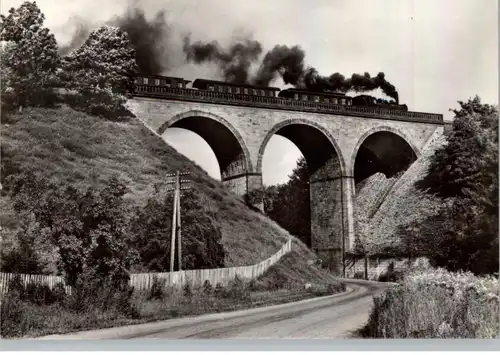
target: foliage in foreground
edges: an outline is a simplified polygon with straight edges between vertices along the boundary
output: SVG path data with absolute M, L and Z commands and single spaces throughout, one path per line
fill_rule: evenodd
M 492 277 L 478 277 L 469 272 L 465 273 L 454 273 L 441 269 L 429 269 L 427 270 L 414 270 L 407 275 L 399 285 L 388 289 L 381 295 L 374 298 L 374 306 L 367 325 L 360 332 L 362 337 L 373 338 L 495 338 L 499 336 L 499 280 Z
M 480 102 L 479 96 L 466 102 L 459 102 L 461 110 L 453 110 L 456 116 L 446 144 L 435 152 L 426 176 L 416 183 L 416 187 L 429 194 L 434 194 L 444 199 L 451 198 L 452 203 L 445 204 L 440 212 L 421 222 L 401 227 L 407 231 L 406 236 L 411 239 L 406 245 L 413 245 L 412 252 L 428 257 L 435 266 L 444 267 L 451 271 L 468 270 L 478 274 L 487 274 L 497 272 L 499 266 L 498 193 L 498 108 Z
M 17 233 L 18 245 L 12 250 L 2 251 L 2 272 L 43 274 L 51 261 L 42 253 L 57 255 L 56 262 L 60 273 L 65 275 L 69 285 L 74 286 L 83 273 L 87 278 L 108 279 L 114 282 L 118 280 L 128 281 L 128 273 L 133 269 L 144 271 L 167 271 L 170 263 L 170 243 L 167 237 L 171 234 L 172 194 L 158 191 L 150 198 L 145 206 L 130 207 L 124 197 L 128 190 L 124 183 L 112 176 L 101 189 L 92 186 L 82 191 L 71 186 L 59 186 L 33 171 L 10 175 L 5 181 L 5 193 L 10 194 L 16 211 L 24 222 Z M 194 192 L 186 192 L 181 203 L 183 210 L 182 220 L 183 226 L 182 246 L 183 252 L 183 270 L 224 267 L 225 252 L 221 240 L 222 236 L 214 209 L 210 201 L 204 200 Z

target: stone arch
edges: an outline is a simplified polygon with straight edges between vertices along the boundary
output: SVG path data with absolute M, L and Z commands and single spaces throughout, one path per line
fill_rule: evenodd
M 349 192 L 345 179 L 345 164 L 340 148 L 327 130 L 323 126 L 305 119 L 293 119 L 281 122 L 272 127 L 264 138 L 260 146 L 256 169 L 258 173 L 262 173 L 262 165 L 263 155 L 270 138 L 275 134 L 281 135 L 294 143 L 304 155 L 309 172 L 309 205 L 311 233 L 310 247 L 333 272 L 340 275 L 342 271 L 342 254 L 349 244 L 348 208 Z M 286 208 L 291 206 L 282 206 Z
M 326 138 L 333 148 L 339 160 L 340 168 L 343 175 L 346 170 L 345 162 L 343 157 L 342 152 L 339 146 L 335 140 L 325 128 L 319 124 L 305 119 L 292 119 L 290 120 L 286 120 L 274 125 L 264 138 L 264 139 L 260 145 L 257 162 L 256 169 L 256 173 L 262 173 L 262 162 L 264 153 L 268 143 L 272 136 L 276 134 L 285 127 L 293 125 L 302 125 L 310 127 L 316 129 L 320 133 Z M 300 146 L 299 149 L 303 149 Z
M 221 172 L 222 182 L 234 176 L 238 176 L 252 170 L 253 168 L 248 149 L 240 133 L 225 119 L 220 116 L 211 113 L 198 110 L 191 110 L 176 115 L 161 125 L 157 132 L 162 135 L 168 127 L 173 127 L 187 129 L 197 134 L 205 140 L 213 150 L 218 161 Z
M 379 126 L 371 129 L 365 132 L 360 138 L 357 142 L 350 158 L 349 165 L 349 174 L 353 176 L 355 175 L 355 168 L 356 160 L 360 151 L 360 149 L 367 140 L 368 139 L 373 136 L 380 133 L 388 133 L 393 135 L 405 142 L 415 155 L 415 160 L 422 154 L 409 136 L 399 129 L 387 126 Z

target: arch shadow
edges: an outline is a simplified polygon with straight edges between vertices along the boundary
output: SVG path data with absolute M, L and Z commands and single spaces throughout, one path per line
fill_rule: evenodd
M 315 129 L 325 137 L 329 143 L 334 150 L 339 163 L 342 176 L 345 174 L 346 170 L 344 158 L 342 152 L 340 148 L 334 139 L 324 127 L 314 122 L 304 119 L 293 119 L 281 122 L 272 127 L 270 131 L 266 135 L 260 146 L 258 156 L 256 170 L 257 173 L 262 173 L 262 166 L 263 156 L 266 148 L 269 141 L 273 135 L 278 134 L 279 136 L 279 131 L 289 126 L 298 125 L 303 125 Z M 296 144 L 299 149 L 304 156 L 303 147 L 298 146 L 292 139 L 292 143 Z
M 349 167 L 350 171 L 349 172 L 353 177 L 355 173 L 355 169 L 356 159 L 357 158 L 361 148 L 368 138 L 375 134 L 380 133 L 390 133 L 395 135 L 399 138 L 403 140 L 411 149 L 415 155 L 416 159 L 421 156 L 421 151 L 417 148 L 410 138 L 403 132 L 399 130 L 392 127 L 386 126 L 379 126 L 371 129 L 367 131 L 361 136 L 356 145 L 354 149 L 350 158 Z
M 161 135 L 170 127 L 182 128 L 194 132 L 204 139 L 210 146 L 216 155 L 222 175 L 224 168 L 224 160 L 231 160 L 231 157 L 223 157 L 228 153 L 227 150 L 239 148 L 243 156 L 245 172 L 254 171 L 250 157 L 249 151 L 240 133 L 225 119 L 217 115 L 211 113 L 198 110 L 191 110 L 176 115 L 162 124 L 156 132 Z M 226 142 L 221 141 L 226 140 Z

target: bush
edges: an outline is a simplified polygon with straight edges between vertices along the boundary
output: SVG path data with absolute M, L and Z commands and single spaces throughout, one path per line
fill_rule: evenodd
M 128 284 L 128 280 L 114 280 L 111 278 L 97 278 L 90 273 L 85 273 L 79 277 L 75 286 L 72 294 L 68 303 L 69 308 L 77 312 L 88 312 L 93 310 L 108 311 L 134 318 L 139 317 L 139 313 L 132 301 L 132 296 L 135 289 Z
M 193 295 L 192 288 L 189 282 L 184 286 L 183 291 L 184 297 L 188 298 L 189 300 Z
M 43 284 L 29 283 L 25 286 L 21 279 L 20 275 L 15 275 L 14 278 L 9 281 L 7 294 L 19 299 L 20 301 L 27 302 L 37 305 L 50 305 L 56 303 L 62 303 L 66 296 L 64 285 L 61 283 L 56 284 L 54 288 L 51 289 L 48 285 Z
M 206 279 L 203 285 L 203 293 L 207 295 L 212 294 L 213 290 L 211 283 L 207 280 Z
M 451 273 L 438 269 L 424 272 L 413 272 L 406 276 L 400 285 L 388 289 L 381 295 L 374 298 L 374 305 L 367 324 L 360 332 L 363 337 L 380 338 L 494 338 L 499 336 L 499 323 L 498 280 L 491 277 L 485 278 L 474 277 L 471 273 Z
M 151 288 L 150 294 L 148 299 L 153 300 L 163 300 L 165 296 L 164 285 L 162 281 L 156 276 L 153 277 L 153 282 Z
M 341 282 L 338 283 L 333 283 L 329 284 L 327 288 L 327 292 L 330 294 L 335 294 L 346 291 L 346 287 L 345 283 Z
M 228 291 L 226 296 L 235 299 L 241 300 L 245 300 L 249 298 L 250 297 L 250 293 L 244 281 L 237 275 L 236 275 L 235 279 L 229 283 L 228 287 Z
M 361 271 L 357 271 L 353 276 L 354 279 L 365 279 L 365 273 Z

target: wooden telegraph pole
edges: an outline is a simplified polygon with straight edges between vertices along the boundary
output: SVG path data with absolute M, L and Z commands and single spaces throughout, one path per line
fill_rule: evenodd
M 176 237 L 178 242 L 177 244 L 178 254 L 178 270 L 180 271 L 182 268 L 182 251 L 181 247 L 182 243 L 181 238 L 181 208 L 180 204 L 181 190 L 185 190 L 190 189 L 189 185 L 185 186 L 181 186 L 181 184 L 189 183 L 189 180 L 180 180 L 180 176 L 185 176 L 190 174 L 188 173 L 181 173 L 178 171 L 174 174 L 170 174 L 166 175 L 167 178 L 171 177 L 175 177 L 175 180 L 171 181 L 167 181 L 167 184 L 175 184 L 175 187 L 167 189 L 168 192 L 174 191 L 174 193 L 172 223 L 171 245 L 170 258 L 170 272 L 174 272 L 175 250 L 175 243 Z

